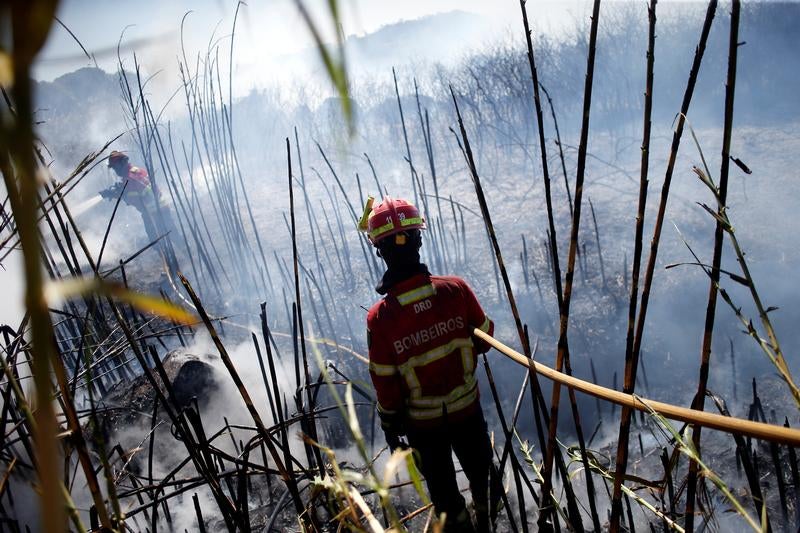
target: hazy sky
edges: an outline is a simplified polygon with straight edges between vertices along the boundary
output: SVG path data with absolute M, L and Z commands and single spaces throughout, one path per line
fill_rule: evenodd
M 184 40 L 189 53 L 206 50 L 212 35 L 220 41 L 221 47 L 227 54 L 233 17 L 237 4 L 236 0 L 147 0 L 110 2 L 106 0 L 62 0 L 58 16 L 105 70 L 115 70 L 117 44 L 124 30 L 123 46 L 129 54 L 132 50 L 151 69 L 176 70 L 176 57 L 180 49 L 180 22 L 186 12 L 193 11 L 186 19 Z M 274 64 L 275 59 L 298 53 L 311 45 L 310 35 L 299 14 L 294 0 L 250 1 L 241 7 L 235 42 L 235 65 L 251 69 L 268 68 Z M 385 25 L 438 13 L 460 10 L 480 15 L 487 25 L 494 28 L 515 27 L 519 24 L 519 3 L 515 0 L 494 1 L 478 0 L 340 0 L 345 35 L 361 35 L 372 32 Z M 63 27 L 55 26 L 35 72 L 36 78 L 49 80 L 80 67 L 90 65 L 77 44 Z M 542 31 L 549 31 L 563 23 L 568 24 L 587 10 L 589 2 L 585 0 L 529 1 L 529 14 Z M 305 0 L 306 4 L 327 34 L 332 36 L 326 0 Z
M 114 48 L 124 27 L 131 25 L 125 35 L 127 41 L 177 35 L 181 17 L 188 11 L 193 11 L 187 26 L 187 37 L 205 39 L 216 24 L 222 22 L 218 35 L 228 35 L 238 0 L 60 0 L 59 17 L 76 35 L 90 52 Z M 475 13 L 489 19 L 518 23 L 519 0 L 339 0 L 346 35 L 373 32 L 384 25 L 437 13 L 459 10 Z M 241 8 L 242 38 L 246 32 L 259 44 L 262 53 L 284 53 L 306 47 L 309 40 L 293 0 L 252 0 Z M 591 0 L 528 0 L 528 12 L 531 19 L 546 18 L 548 23 L 558 25 L 561 17 L 566 24 L 578 13 L 588 13 Z M 45 54 L 48 59 L 79 55 L 81 51 L 63 28 L 57 28 L 53 32 Z M 316 16 L 327 12 L 327 0 L 302 0 Z M 626 1 L 644 4 L 646 0 L 605 0 L 604 3 Z M 670 3 L 703 0 L 660 0 L 661 5 Z
M 175 57 L 179 53 L 180 23 L 185 13 L 192 11 L 186 20 L 184 39 L 189 53 L 206 50 L 213 34 L 226 52 L 237 0 L 61 0 L 58 16 L 105 70 L 116 70 L 116 47 L 124 30 L 123 47 L 127 53 L 134 50 L 149 69 L 175 70 Z M 246 5 L 242 5 L 237 29 L 234 64 L 246 70 L 254 83 L 261 83 L 257 71 L 281 66 L 280 59 L 307 49 L 312 44 L 309 33 L 298 12 L 295 0 L 252 0 Z M 358 35 L 373 32 L 382 26 L 437 13 L 460 10 L 477 14 L 495 31 L 519 31 L 519 0 L 339 0 L 345 35 Z M 552 33 L 574 24 L 575 20 L 588 18 L 592 0 L 528 0 L 528 13 L 535 31 Z M 49 80 L 83 66 L 91 65 L 64 27 L 55 26 L 35 74 L 36 78 Z M 303 0 L 329 37 L 333 34 L 327 15 L 328 0 Z M 644 5 L 646 0 L 605 0 L 604 4 L 627 1 Z M 697 0 L 660 0 L 662 5 Z M 724 2 L 720 9 L 728 9 Z

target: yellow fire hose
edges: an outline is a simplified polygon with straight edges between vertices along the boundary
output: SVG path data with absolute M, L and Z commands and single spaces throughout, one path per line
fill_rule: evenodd
M 532 367 L 535 372 L 555 382 L 601 399 L 649 413 L 653 411 L 669 419 L 698 425 L 730 433 L 737 434 L 788 445 L 796 447 L 800 446 L 800 430 L 701 411 L 650 400 L 604 387 L 573 377 L 527 358 L 491 336 L 476 328 L 472 331 L 474 336 L 484 341 L 503 354 L 524 367 Z
M 475 327 L 472 333 L 515 362 L 526 367 L 532 365 L 535 372 L 555 382 L 601 399 L 649 413 L 651 410 L 667 418 L 723 431 L 800 448 L 800 429 L 789 428 L 691 409 L 648 399 L 607 388 L 573 377 L 537 362 L 528 360 L 525 356 Z M 329 339 L 323 338 L 307 338 L 306 341 L 341 349 L 351 354 L 364 363 L 368 365 L 368 358 Z M 291 335 L 273 331 L 273 335 L 291 337 Z M 238 327 L 247 328 L 234 323 Z

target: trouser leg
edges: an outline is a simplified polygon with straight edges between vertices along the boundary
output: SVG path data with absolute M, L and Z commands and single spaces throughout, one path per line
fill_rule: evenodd
M 465 501 L 458 488 L 452 456 L 451 442 L 446 431 L 438 430 L 410 432 L 408 436 L 410 445 L 416 450 L 420 468 L 425 477 L 432 503 L 438 513 L 447 512 L 446 532 L 471 531 L 472 529 L 466 509 Z
M 457 431 L 453 432 L 453 448 L 469 481 L 474 505 L 479 532 L 489 531 L 490 487 L 492 494 L 491 500 L 498 498 L 501 487 L 497 473 L 492 463 L 492 450 L 487 428 L 482 412 L 478 410 L 475 414 L 459 424 Z
M 167 268 L 174 273 L 179 271 L 173 247 L 169 237 L 176 238 L 175 232 L 167 233 L 175 228 L 158 227 L 163 225 L 164 219 L 160 217 L 157 211 L 151 211 L 142 202 L 139 208 L 142 218 L 144 227 L 149 240 L 151 243 L 156 240 L 167 235 L 159 244 L 159 248 L 166 263 Z M 156 208 L 150 207 L 154 210 L 158 208 Z
M 149 241 L 148 244 L 158 239 L 159 235 L 153 219 L 152 217 L 145 207 L 141 206 L 136 208 L 139 209 L 141 215 L 144 228 Z
M 163 246 L 168 266 L 174 274 L 180 271 L 177 259 L 174 242 L 178 242 L 179 234 L 172 217 L 170 211 L 167 207 L 157 208 L 157 214 L 156 216 L 160 226 L 160 230 L 166 237 L 164 240 Z

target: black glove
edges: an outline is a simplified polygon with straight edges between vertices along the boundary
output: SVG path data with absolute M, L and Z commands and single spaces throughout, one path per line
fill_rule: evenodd
M 406 441 L 404 435 L 384 430 L 386 441 L 391 453 L 398 449 L 401 450 L 405 450 L 409 447 Z
M 101 190 L 98 194 L 104 199 L 108 200 L 110 199 L 114 199 L 118 196 L 120 188 L 119 184 L 116 184 L 106 189 Z
M 405 433 L 405 418 L 404 414 L 399 412 L 391 413 L 381 412 L 379 409 L 379 416 L 381 420 L 381 427 L 384 433 L 391 452 L 393 452 L 397 449 L 406 450 L 408 446 L 404 439 Z

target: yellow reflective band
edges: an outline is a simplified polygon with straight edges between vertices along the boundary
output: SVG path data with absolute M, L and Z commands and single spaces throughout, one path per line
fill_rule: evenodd
M 385 408 L 379 403 L 377 403 L 377 409 L 380 414 L 391 415 L 398 413 L 398 411 L 396 410 L 390 410 Z
M 448 394 L 444 396 L 428 396 L 409 399 L 408 403 L 411 408 L 434 408 L 441 407 L 442 403 L 449 405 L 459 400 L 464 396 L 473 392 L 477 385 L 477 380 L 471 375 L 469 379 L 464 384 L 455 388 Z
M 486 318 L 482 325 L 479 328 L 477 328 L 486 333 L 488 333 L 491 325 L 491 321 L 489 317 L 487 315 Z
M 472 405 L 477 399 L 478 390 L 476 387 L 468 394 L 449 404 L 445 404 L 448 414 L 452 414 Z M 442 404 L 435 408 L 419 409 L 408 409 L 409 418 L 416 420 L 428 420 L 442 417 L 444 414 L 442 407 Z
M 373 238 L 381 234 L 391 230 L 394 228 L 394 223 L 390 221 L 386 224 L 375 229 L 369 233 L 369 238 Z
M 369 366 L 370 371 L 379 376 L 392 376 L 398 372 L 398 367 L 394 365 L 378 364 L 370 361 Z
M 401 294 L 397 296 L 398 302 L 404 306 L 418 301 L 436 294 L 435 288 L 431 283 Z
M 446 344 L 433 349 L 418 356 L 411 358 L 401 365 L 399 365 L 399 370 L 405 379 L 412 398 L 421 398 L 421 385 L 416 375 L 415 368 L 424 366 L 442 358 L 448 355 L 456 349 L 466 349 L 471 350 L 473 343 L 471 338 L 461 338 L 453 340 Z
M 410 391 L 412 398 L 420 397 L 421 393 L 421 385 L 419 381 L 416 376 L 416 374 L 412 369 L 409 371 L 404 371 L 401 369 L 402 374 L 406 380 L 407 385 Z
M 467 381 L 467 376 L 471 376 L 473 373 L 473 350 L 462 346 L 461 350 L 462 364 L 464 372 L 465 377 L 465 381 Z
M 414 368 L 424 366 L 433 362 L 449 354 L 457 348 L 472 347 L 473 345 L 471 338 L 457 338 L 445 344 L 428 351 L 420 355 L 410 358 L 406 362 L 399 366 L 400 371 L 404 374 L 412 372 Z
M 420 217 L 414 217 L 412 218 L 403 219 L 400 221 L 402 227 L 415 224 L 422 224 L 424 220 Z
M 144 196 L 148 194 L 152 194 L 151 187 L 147 186 L 140 191 L 135 191 L 131 190 L 126 192 L 129 196 L 133 196 L 136 197 L 140 196 Z

